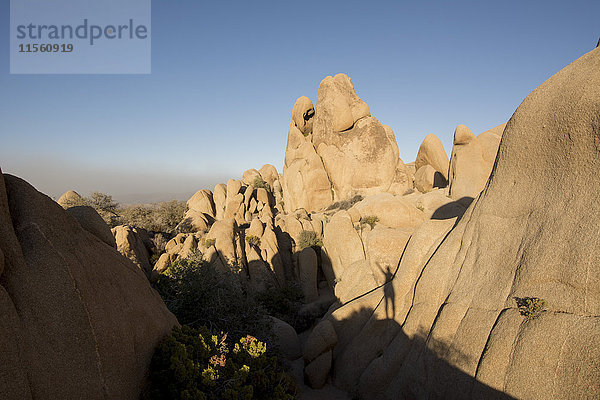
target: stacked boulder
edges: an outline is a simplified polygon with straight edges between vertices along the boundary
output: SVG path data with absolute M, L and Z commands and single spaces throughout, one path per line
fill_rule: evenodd
M 344 200 L 357 194 L 366 195 L 388 191 L 395 182 L 401 186 L 394 188 L 396 194 L 402 194 L 408 187 L 404 165 L 399 159 L 399 152 L 395 137 L 390 128 L 383 125 L 371 115 L 368 105 L 357 96 L 350 78 L 343 74 L 338 74 L 333 77 L 329 76 L 324 79 L 319 86 L 313 131 L 312 143 L 318 154 L 322 159 L 334 192 L 334 200 Z
M 382 124 L 370 114 L 369 106 L 356 95 L 350 78 L 342 73 L 334 77 L 328 76 L 320 84 L 317 99 L 316 112 L 309 98 L 303 96 L 299 98 L 293 108 L 282 178 L 285 208 L 288 213 L 302 208 L 310 212 L 322 210 L 334 201 L 348 199 L 356 195 L 365 195 L 389 191 L 395 194 L 402 194 L 412 186 L 405 165 L 399 157 L 399 151 L 394 134 L 390 127 Z

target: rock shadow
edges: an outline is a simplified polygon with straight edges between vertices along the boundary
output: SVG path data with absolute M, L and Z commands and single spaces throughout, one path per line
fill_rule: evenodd
M 473 376 L 455 366 L 472 362 L 469 355 L 463 353 L 447 341 L 436 339 L 428 331 L 420 330 L 410 338 L 398 322 L 387 317 L 381 318 L 383 313 L 377 313 L 373 308 L 361 307 L 345 318 L 334 323 L 340 340 L 333 350 L 332 367 L 329 378 L 333 384 L 347 391 L 355 399 L 484 399 L 511 400 L 515 398 L 481 382 Z M 353 331 L 351 339 L 343 330 Z M 355 347 L 359 341 L 362 345 L 358 351 Z M 367 362 L 361 365 L 360 360 L 366 358 Z M 349 358 L 359 362 L 350 363 Z M 353 368 L 363 369 L 358 371 L 352 371 Z M 382 375 L 372 372 L 383 371 Z M 368 335 L 373 340 L 365 340 Z

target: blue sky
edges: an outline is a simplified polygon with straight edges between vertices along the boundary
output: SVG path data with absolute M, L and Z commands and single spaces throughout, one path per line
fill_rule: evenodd
M 0 165 L 3 171 L 21 176 L 52 197 L 73 188 L 84 194 L 96 189 L 122 198 L 153 193 L 186 195 L 232 177 L 239 178 L 244 170 L 272 163 L 281 171 L 291 110 L 296 98 L 305 94 L 315 101 L 319 83 L 325 76 L 343 72 L 352 78 L 358 95 L 369 104 L 373 116 L 394 129 L 403 161 L 413 161 L 422 139 L 431 132 L 439 136 L 450 154 L 454 127 L 462 122 L 478 133 L 507 121 L 525 96 L 553 74 L 594 47 L 600 35 L 600 1 L 428 1 L 214 2 L 153 0 L 152 5 L 152 75 L 9 75 L 9 1 L 0 5 L 3 37 L 0 58 Z

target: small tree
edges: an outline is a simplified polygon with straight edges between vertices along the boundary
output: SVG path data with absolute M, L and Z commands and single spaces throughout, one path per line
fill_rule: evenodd
M 298 245 L 301 250 L 308 247 L 316 247 L 314 246 L 322 247 L 323 243 L 316 233 L 317 232 L 304 230 L 300 232 L 299 241 Z
M 92 192 L 88 200 L 90 205 L 94 208 L 100 213 L 111 214 L 118 217 L 119 215 L 117 212 L 119 205 L 116 201 L 114 201 L 112 196 L 110 195 L 99 192 Z
M 270 190 L 269 184 L 260 176 L 256 176 L 253 182 L 254 189 L 255 188 L 263 188 L 267 190 Z

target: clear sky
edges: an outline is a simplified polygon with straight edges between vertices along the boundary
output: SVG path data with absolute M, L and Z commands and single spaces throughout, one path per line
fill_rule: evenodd
M 9 75 L 9 2 L 5 0 L 0 7 L 3 39 L 0 54 L 0 165 L 4 172 L 19 175 L 52 197 L 72 188 L 84 195 L 95 189 L 122 199 L 158 193 L 165 198 L 177 193 L 181 197 L 231 178 L 240 178 L 244 170 L 272 163 L 281 172 L 291 111 L 296 98 L 305 94 L 315 102 L 319 83 L 325 76 L 343 72 L 352 78 L 358 95 L 369 104 L 373 116 L 394 129 L 403 161 L 413 161 L 422 139 L 430 132 L 439 136 L 450 154 L 454 127 L 463 122 L 477 134 L 506 121 L 527 94 L 564 66 L 594 48 L 600 34 L 600 0 L 576 1 L 369 1 L 244 1 L 152 0 L 152 75 Z

